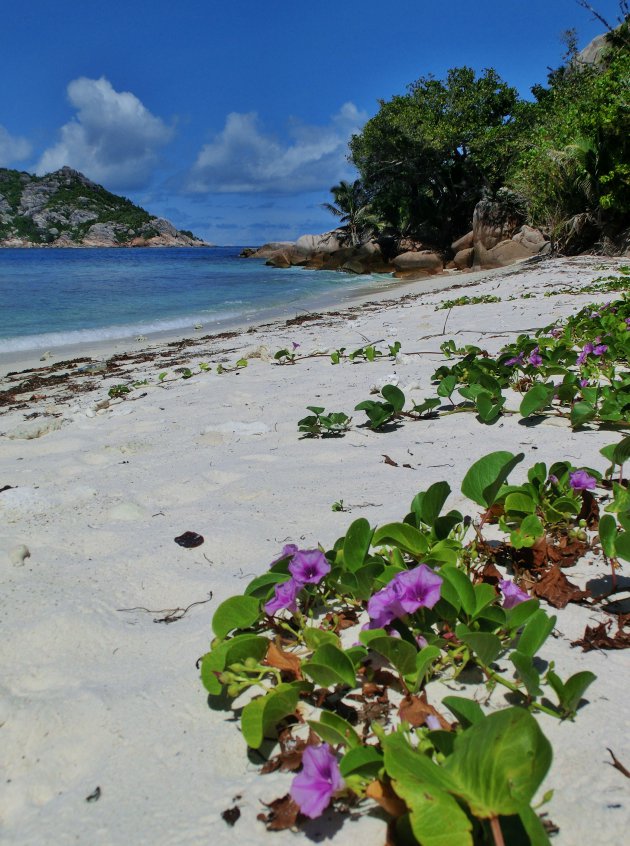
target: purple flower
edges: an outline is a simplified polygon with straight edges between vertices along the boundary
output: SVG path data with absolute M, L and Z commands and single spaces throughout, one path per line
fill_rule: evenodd
M 431 730 L 441 730 L 441 725 L 439 720 L 436 716 L 432 714 L 428 714 L 425 718 L 425 725 Z
M 397 574 L 387 586 L 372 596 L 368 602 L 367 610 L 370 617 L 370 628 L 384 628 L 395 618 L 399 618 L 416 611 L 421 607 L 432 608 L 440 598 L 440 590 L 443 579 L 427 566 L 423 564 L 411 570 L 402 572 Z
M 327 744 L 323 743 L 319 746 L 308 746 L 304 751 L 302 759 L 303 769 L 293 780 L 290 790 L 290 795 L 299 806 L 301 813 L 312 819 L 319 817 L 328 805 L 332 796 L 343 784 L 336 758 Z
M 524 354 L 522 351 L 515 357 L 511 358 L 504 363 L 507 366 L 519 365 L 519 366 L 524 364 Z
M 588 386 L 589 382 L 589 380 L 585 378 L 579 380 L 580 387 L 584 388 L 584 387 Z
M 287 581 L 275 585 L 275 596 L 265 604 L 264 608 L 266 613 L 271 616 L 281 610 L 286 609 L 294 613 L 297 611 L 296 597 L 303 586 L 291 579 Z
M 284 546 L 280 555 L 270 563 L 270 567 L 283 560 L 287 558 L 292 557 L 298 552 L 298 547 L 293 544 L 289 544 Z
M 607 352 L 608 348 L 609 347 L 605 344 L 597 344 L 593 349 L 593 354 L 596 356 L 602 356 Z
M 595 478 L 582 469 L 573 472 L 569 474 L 570 479 L 569 484 L 572 489 L 578 491 L 591 490 L 595 489 L 597 482 Z
M 559 481 L 556 475 L 554 474 L 549 474 L 548 480 L 551 484 L 556 485 L 558 485 Z
M 563 330 L 559 327 L 553 327 L 555 328 L 551 330 L 551 336 L 555 338 L 558 338 L 563 334 Z
M 332 569 L 324 554 L 318 549 L 312 550 L 298 550 L 293 556 L 288 568 L 295 582 L 301 585 L 310 584 L 317 584 Z
M 384 628 L 389 625 L 394 618 L 399 618 L 405 616 L 406 612 L 402 606 L 401 601 L 404 591 L 403 586 L 399 584 L 396 576 L 387 586 L 373 595 L 368 602 L 367 608 L 370 619 L 369 628 Z
M 529 595 L 519 587 L 514 581 L 507 579 L 503 579 L 499 581 L 499 587 L 503 595 L 503 607 L 505 610 L 509 610 L 515 606 L 529 599 Z
M 530 354 L 528 359 L 530 364 L 535 367 L 539 367 L 541 365 L 543 360 L 539 353 L 539 348 L 537 345 Z
M 422 607 L 432 608 L 440 598 L 440 590 L 443 579 L 426 565 L 422 564 L 412 570 L 401 573 L 396 577 L 405 590 L 401 602 L 404 609 L 410 614 Z
M 630 317 L 627 317 L 625 320 L 627 330 L 630 330 Z
M 294 352 L 301 346 L 300 344 L 294 341 L 292 343 L 292 347 Z
M 592 353 L 594 349 L 593 344 L 589 342 L 584 346 L 582 350 L 577 357 L 576 361 L 577 365 L 582 365 L 586 359 L 588 355 Z

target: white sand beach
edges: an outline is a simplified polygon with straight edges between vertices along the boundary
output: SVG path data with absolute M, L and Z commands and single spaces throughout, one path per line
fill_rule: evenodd
M 599 448 L 620 438 L 616 433 L 590 429 L 574 433 L 565 420 L 549 417 L 537 426 L 522 425 L 516 414 L 484 427 L 469 413 L 410 423 L 382 434 L 361 426 L 366 416 L 352 410 L 375 386 L 395 382 L 417 401 L 433 394 L 429 376 L 445 360 L 439 345 L 450 338 L 495 352 L 512 339 L 574 313 L 587 302 L 610 300 L 614 295 L 552 295 L 561 288 L 583 285 L 614 270 L 624 260 L 581 257 L 534 262 L 495 272 L 432 279 L 403 286 L 294 321 L 282 320 L 178 348 L 165 341 L 136 345 L 114 375 L 102 370 L 52 386 L 32 383 L 0 417 L 0 571 L 2 583 L 2 635 L 0 687 L 1 842 L 15 846 L 83 844 L 93 846 L 300 843 L 383 845 L 386 825 L 375 807 L 353 818 L 328 813 L 299 832 L 268 833 L 256 817 L 266 803 L 286 793 L 292 776 L 280 773 L 261 776 L 256 756 L 249 756 L 232 713 L 210 710 L 195 662 L 210 648 L 212 615 L 218 604 L 265 570 L 286 543 L 329 548 L 355 517 L 365 517 L 374 525 L 402 518 L 416 492 L 443 478 L 452 486 L 450 506 L 476 516 L 477 510 L 459 491 L 469 464 L 490 451 L 504 449 L 526 454 L 513 476 L 519 482 L 534 461 L 567 460 L 605 471 Z M 627 838 L 630 781 L 613 765 L 608 749 L 630 768 L 630 714 L 627 707 L 629 651 L 581 651 L 570 643 L 607 616 L 600 609 L 571 604 L 558 613 L 555 635 L 543 649 L 563 675 L 585 668 L 598 674 L 574 723 L 540 716 L 541 725 L 554 747 L 554 762 L 541 791 L 555 790 L 545 812 L 558 827 L 557 846 L 620 844 Z M 296 424 L 310 404 L 353 415 L 353 426 L 343 438 L 322 440 L 300 439 Z M 401 341 L 401 359 L 332 365 L 328 352 L 381 341 Z M 26 379 L 26 367 L 51 367 L 69 351 L 58 351 L 45 363 L 36 356 L 0 363 L 0 391 Z M 570 570 L 570 579 L 582 586 L 609 576 L 603 559 L 590 555 Z M 462 293 L 440 289 L 464 284 L 469 295 L 493 294 L 502 301 L 435 311 L 436 304 Z M 295 342 L 303 359 L 294 366 L 278 366 L 272 355 Z M 202 534 L 205 544 L 186 550 L 173 541 L 186 530 Z M 124 344 L 72 352 L 72 357 L 121 354 Z M 110 400 L 108 389 L 131 379 L 148 383 Z M 222 820 L 221 812 L 237 805 L 241 815 L 233 827 Z M 432 702 L 452 690 L 432 686 Z M 330 506 L 341 499 L 348 512 L 334 512 Z M 248 366 L 229 370 L 243 357 Z M 182 366 L 195 374 L 184 380 Z

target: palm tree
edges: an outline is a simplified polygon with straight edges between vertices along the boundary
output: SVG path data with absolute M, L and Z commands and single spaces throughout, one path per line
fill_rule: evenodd
M 350 235 L 352 245 L 356 246 L 367 232 L 377 230 L 379 223 L 377 217 L 372 213 L 367 194 L 360 180 L 356 180 L 352 183 L 342 180 L 339 184 L 334 186 L 330 189 L 334 199 L 334 203 L 322 203 L 324 208 L 340 219 L 341 223 L 345 225 Z

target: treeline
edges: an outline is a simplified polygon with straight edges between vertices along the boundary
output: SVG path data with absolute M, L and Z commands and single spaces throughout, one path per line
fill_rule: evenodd
M 569 253 L 599 246 L 606 251 L 618 250 L 623 231 L 630 225 L 630 19 L 627 2 L 620 2 L 621 24 L 608 32 L 600 48 L 584 58 L 577 53 L 574 34 L 567 33 L 567 57 L 562 67 L 550 73 L 546 84 L 533 87 L 534 101 L 526 101 L 491 68 L 478 75 L 467 67 L 451 69 L 444 80 L 424 76 L 409 86 L 407 93 L 380 103 L 379 111 L 350 142 L 350 155 L 361 177 L 353 184 L 343 182 L 331 189 L 336 203 L 327 205 L 346 224 L 354 242 L 374 232 L 412 238 L 445 252 L 453 241 L 470 230 L 474 208 L 484 198 L 498 202 L 507 215 L 545 230 L 557 250 Z

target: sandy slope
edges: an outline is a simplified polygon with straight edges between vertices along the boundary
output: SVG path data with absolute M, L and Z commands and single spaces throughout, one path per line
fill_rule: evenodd
M 356 428 L 338 441 L 299 440 L 296 423 L 311 403 L 347 412 L 395 374 L 402 388 L 416 384 L 415 398 L 432 395 L 428 377 L 442 360 L 439 345 L 447 336 L 495 350 L 519 333 L 572 313 L 594 296 L 541 297 L 556 287 L 584 283 L 601 274 L 601 259 L 579 259 L 536 264 L 489 277 L 470 293 L 498 293 L 501 303 L 453 308 L 442 336 L 446 313 L 433 308 L 450 294 L 428 293 L 415 299 L 391 292 L 380 307 L 368 306 L 295 326 L 278 324 L 192 351 L 191 364 L 208 361 L 214 369 L 185 381 L 171 374 L 161 388 L 154 385 L 161 367 L 151 362 L 135 365 L 136 374 L 154 383 L 95 413 L 95 402 L 106 398 L 112 379 L 99 382 L 97 390 L 47 407 L 62 416 L 23 421 L 32 408 L 0 416 L 0 486 L 14 486 L 0 494 L 0 571 L 2 582 L 2 673 L 0 677 L 0 755 L 3 761 L 0 809 L 3 842 L 14 844 L 167 845 L 171 844 L 296 842 L 292 833 L 269 835 L 255 819 L 261 802 L 286 793 L 289 776 L 259 776 L 230 714 L 210 711 L 194 663 L 208 649 L 212 611 L 254 574 L 263 572 L 285 542 L 330 545 L 358 515 L 375 524 L 401 518 L 416 491 L 444 478 L 454 491 L 449 505 L 473 513 L 458 489 L 467 467 L 481 455 L 500 448 L 526 452 L 520 476 L 536 460 L 566 459 L 605 469 L 597 449 L 615 438 L 608 432 L 573 432 L 556 419 L 531 429 L 510 416 L 490 428 L 465 415 L 406 425 L 387 435 Z M 562 672 L 591 669 L 599 676 L 576 723 L 541 722 L 554 745 L 555 761 L 544 787 L 556 789 L 548 814 L 559 827 L 558 846 L 622 843 L 627 826 L 629 781 L 609 764 L 608 746 L 629 767 L 628 652 L 584 653 L 569 644 L 603 613 L 574 605 L 559 613 L 557 636 L 544 648 Z M 300 354 L 357 346 L 380 339 L 401 340 L 403 352 L 424 351 L 395 366 L 389 361 L 332 367 L 328 357 L 310 358 L 290 368 L 256 357 L 239 373 L 215 373 L 217 361 L 300 343 Z M 326 819 L 309 825 L 309 835 L 343 844 L 360 837 L 363 846 L 381 846 L 385 827 L 377 815 L 367 814 L 357 821 Z M 61 428 L 31 440 L 9 437 L 20 428 L 57 420 Z M 581 584 L 606 574 L 602 562 L 585 560 L 570 577 Z M 183 550 L 172 539 L 188 529 L 203 534 L 205 545 Z M 208 599 L 175 623 L 155 623 L 172 609 Z M 242 818 L 231 829 L 220 817 L 222 810 L 238 804 Z M 20 566 L 9 553 L 23 543 L 32 553 Z M 330 505 L 341 498 L 352 513 L 333 513 Z M 537 293 L 537 298 L 507 300 L 525 291 Z M 411 469 L 384 464 L 383 454 Z M 101 798 L 87 802 L 98 786 Z

